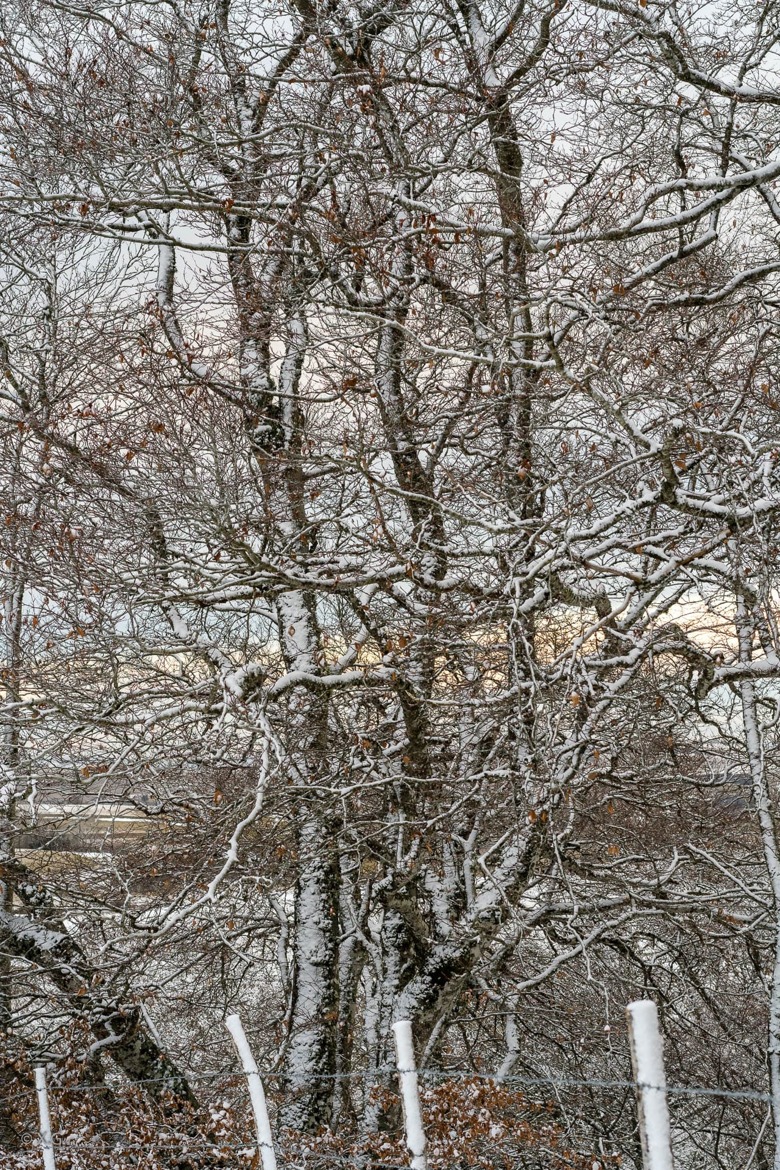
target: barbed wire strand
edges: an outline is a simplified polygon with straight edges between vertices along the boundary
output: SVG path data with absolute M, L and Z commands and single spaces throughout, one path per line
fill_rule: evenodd
M 418 1074 L 423 1081 L 477 1081 L 493 1082 L 496 1086 L 517 1085 L 557 1088 L 641 1089 L 651 1091 L 665 1091 L 668 1095 L 697 1096 L 770 1102 L 772 1098 L 768 1092 L 745 1087 L 733 1089 L 718 1086 L 668 1085 L 664 1086 L 627 1079 L 576 1078 L 567 1077 L 514 1075 L 500 1077 L 496 1074 L 465 1070 L 445 1070 L 421 1069 Z M 94 1084 L 62 1085 L 52 1081 L 48 1085 L 49 1093 L 110 1092 L 127 1092 L 138 1086 L 156 1084 L 167 1085 L 174 1094 L 179 1078 L 170 1075 L 166 1077 L 142 1078 L 119 1086 Z M 373 1070 L 360 1070 L 348 1073 L 331 1073 L 315 1074 L 307 1078 L 307 1083 L 326 1081 L 375 1081 L 398 1076 L 396 1066 L 386 1066 Z M 181 1077 L 181 1082 L 232 1082 L 231 1087 L 240 1087 L 245 1077 L 240 1073 L 214 1073 L 193 1074 Z M 277 1071 L 259 1071 L 265 1082 L 283 1079 L 284 1074 Z

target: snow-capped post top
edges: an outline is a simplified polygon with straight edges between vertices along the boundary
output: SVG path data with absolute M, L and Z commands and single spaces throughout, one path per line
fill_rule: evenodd
M 637 1084 L 637 1097 L 644 1170 L 670 1170 L 674 1168 L 663 1056 L 663 1044 L 656 1005 L 652 1000 L 640 1000 L 628 1004 L 626 1010 L 628 1021 L 634 1079 Z
M 403 1111 L 407 1145 L 412 1156 L 410 1162 L 411 1170 L 427 1170 L 426 1141 L 422 1118 L 411 1023 L 408 1019 L 393 1023 L 397 1066 L 402 1097 Z
M 40 1136 L 44 1170 L 56 1170 L 48 1097 L 45 1067 L 37 1066 L 34 1071 L 40 1123 Z
M 239 1016 L 233 1013 L 225 1018 L 225 1025 L 234 1043 L 247 1079 L 255 1123 L 258 1145 L 262 1161 L 263 1170 L 277 1170 L 273 1139 L 264 1091 L 258 1068 L 253 1055 Z

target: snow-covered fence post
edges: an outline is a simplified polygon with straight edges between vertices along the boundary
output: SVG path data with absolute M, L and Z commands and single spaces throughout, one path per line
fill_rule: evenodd
M 632 1063 L 636 1090 L 644 1170 L 674 1170 L 671 1142 L 671 1133 L 667 1099 L 662 1037 L 659 1026 L 657 1009 L 653 1000 L 640 1000 L 628 1004 L 626 1010 L 628 1021 Z
M 39 1114 L 39 1128 L 44 1170 L 56 1170 L 54 1152 L 53 1138 L 51 1126 L 45 1067 L 41 1066 L 36 1066 L 34 1071 L 35 1075 L 35 1083 Z
M 243 1070 L 247 1078 L 263 1170 L 277 1170 L 276 1158 L 273 1143 L 273 1139 L 261 1077 L 240 1019 L 238 1015 L 234 1014 L 225 1018 L 225 1025 L 230 1034 L 242 1063 Z
M 411 1170 L 427 1170 L 426 1140 L 422 1119 L 418 1082 L 411 1024 L 410 1020 L 401 1020 L 393 1024 L 397 1066 L 402 1097 L 404 1120 L 407 1144 L 411 1154 Z

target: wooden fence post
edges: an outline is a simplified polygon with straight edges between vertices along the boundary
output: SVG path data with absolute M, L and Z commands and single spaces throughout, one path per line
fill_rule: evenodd
M 662 1037 L 659 1026 L 657 1009 L 653 1000 L 640 1000 L 628 1004 L 626 1010 L 628 1021 L 633 1072 L 636 1088 L 644 1170 L 674 1170 L 671 1142 L 671 1131 L 667 1099 Z
M 225 1018 L 225 1026 L 230 1034 L 239 1056 L 247 1079 L 255 1123 L 258 1145 L 262 1161 L 263 1170 L 277 1170 L 277 1166 L 272 1133 L 262 1081 L 239 1016 L 234 1014 Z
M 427 1170 L 426 1140 L 422 1119 L 418 1082 L 411 1024 L 410 1020 L 402 1020 L 393 1024 L 396 1053 L 397 1066 L 402 1097 L 404 1121 L 407 1143 L 411 1156 L 411 1170 Z
M 40 1137 L 44 1170 L 56 1170 L 46 1078 L 45 1067 L 41 1065 L 34 1068 L 36 1093 L 38 1104 Z

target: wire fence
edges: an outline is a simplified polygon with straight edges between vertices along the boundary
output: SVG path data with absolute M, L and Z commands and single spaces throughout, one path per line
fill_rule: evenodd
M 670 1098 L 672 1138 L 684 1170 L 757 1170 L 772 1163 L 771 1094 L 763 1089 L 736 1085 L 665 1084 L 631 1077 L 611 1078 L 563 1075 L 555 1070 L 513 1071 L 503 1075 L 477 1068 L 426 1067 L 419 1070 L 420 1100 L 427 1137 L 427 1170 L 640 1170 L 643 1160 L 636 1101 L 645 1093 L 658 1093 Z M 253 1125 L 245 1073 L 202 1068 L 185 1076 L 198 1098 L 197 1107 L 176 1101 L 176 1080 L 171 1075 L 104 1083 L 77 1082 L 74 1070 L 51 1067 L 47 1084 L 52 1110 L 52 1150 L 57 1170 L 250 1170 L 261 1167 L 261 1152 Z M 330 1082 L 338 1109 L 354 1114 L 338 1128 L 313 1134 L 284 1130 L 285 1105 L 296 1096 L 279 1068 L 259 1070 L 267 1092 L 280 1166 L 294 1170 L 409 1170 L 410 1158 L 401 1123 L 401 1066 L 388 1064 L 375 1068 L 312 1075 L 296 1087 L 299 1093 Z M 55 1163 L 43 1161 L 35 1088 L 30 1082 L 11 1087 L 0 1101 L 0 1110 L 15 1128 L 13 1142 L 4 1141 L 0 1122 L 0 1160 L 3 1170 L 40 1170 Z M 360 1125 L 373 1099 L 373 1128 Z
M 635 1090 L 640 1089 L 663 1090 L 669 1095 L 710 1097 L 771 1102 L 772 1098 L 769 1092 L 746 1087 L 732 1088 L 717 1086 L 685 1085 L 660 1085 L 628 1079 L 577 1078 L 554 1075 L 501 1074 L 467 1069 L 439 1069 L 423 1067 L 417 1071 L 421 1082 L 428 1083 L 464 1081 L 468 1082 L 481 1081 L 495 1085 L 557 1089 L 586 1088 Z M 172 1086 L 174 1080 L 170 1077 L 138 1078 L 123 1085 L 111 1084 L 58 1084 L 54 1079 L 49 1086 L 49 1093 L 105 1093 L 108 1087 L 111 1091 L 130 1090 L 151 1085 Z M 355 1070 L 344 1073 L 313 1074 L 306 1079 L 311 1084 L 328 1081 L 371 1084 L 397 1075 L 396 1065 L 387 1065 L 368 1070 Z M 185 1074 L 188 1083 L 224 1084 L 233 1087 L 243 1084 L 241 1073 L 226 1073 L 222 1071 L 200 1071 Z M 263 1082 L 282 1087 L 286 1078 L 284 1073 L 274 1069 L 259 1070 Z M 20 1098 L 26 1094 L 19 1093 L 15 1097 Z

